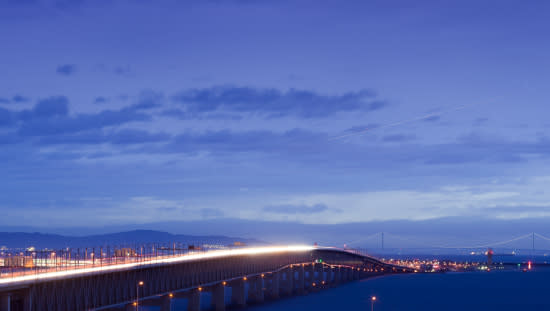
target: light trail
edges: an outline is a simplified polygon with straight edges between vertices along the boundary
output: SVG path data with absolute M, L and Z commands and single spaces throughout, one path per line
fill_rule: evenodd
M 47 280 L 80 276 L 99 273 L 133 269 L 137 267 L 152 266 L 160 264 L 167 264 L 197 260 L 243 255 L 256 255 L 285 252 L 303 252 L 318 249 L 318 247 L 303 245 L 294 245 L 290 246 L 256 247 L 238 249 L 209 251 L 205 253 L 181 255 L 181 256 L 166 258 L 155 258 L 145 261 L 87 268 L 83 268 L 71 270 L 41 273 L 37 274 L 26 275 L 9 278 L 0 279 L 0 287 L 9 285 L 29 283 L 41 280 Z

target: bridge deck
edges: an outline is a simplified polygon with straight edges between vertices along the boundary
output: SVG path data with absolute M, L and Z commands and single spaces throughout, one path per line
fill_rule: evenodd
M 190 252 L 182 255 L 174 255 L 150 257 L 133 257 L 120 259 L 116 262 L 110 259 L 96 259 L 93 264 L 79 265 L 71 265 L 61 266 L 53 268 L 29 269 L 25 271 L 17 271 L 0 275 L 0 288 L 34 283 L 38 281 L 45 281 L 84 276 L 113 272 L 117 272 L 169 264 L 176 264 L 182 262 L 246 255 L 251 255 L 272 254 L 284 252 L 305 252 L 322 248 L 302 245 L 296 245 L 294 246 L 252 247 L 223 250 L 215 250 Z

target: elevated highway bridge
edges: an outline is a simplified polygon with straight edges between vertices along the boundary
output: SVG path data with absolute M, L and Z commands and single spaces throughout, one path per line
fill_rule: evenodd
M 202 295 L 207 292 L 211 293 L 212 310 L 223 311 L 228 306 L 244 306 L 295 294 L 302 294 L 338 285 L 342 283 L 384 274 L 413 272 L 409 268 L 392 265 L 353 251 L 327 247 L 301 246 L 282 246 L 278 247 L 250 247 L 166 256 L 149 257 L 131 261 L 118 262 L 95 260 L 92 265 L 69 266 L 62 269 L 12 273 L 0 277 L 0 311 L 132 310 L 137 310 L 139 306 L 157 306 L 162 311 L 175 311 L 174 300 L 186 299 L 188 311 L 200 311 Z

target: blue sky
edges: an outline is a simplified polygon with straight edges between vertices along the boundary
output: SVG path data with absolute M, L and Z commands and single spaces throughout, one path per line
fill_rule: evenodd
M 550 146 L 547 87 L 550 83 L 549 4 L 543 1 L 416 1 L 238 1 L 36 0 L 20 1 L 0 0 L 0 225 L 64 226 L 102 225 L 227 218 L 275 221 L 296 221 L 315 224 L 396 220 L 422 220 L 443 217 L 480 217 L 502 219 L 550 217 Z

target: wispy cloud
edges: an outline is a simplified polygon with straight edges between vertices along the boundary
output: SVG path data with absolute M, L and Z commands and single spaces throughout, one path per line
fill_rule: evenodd
M 183 113 L 191 117 L 200 116 L 207 113 L 224 112 L 243 113 L 257 115 L 266 118 L 279 118 L 291 116 L 308 119 L 326 117 L 345 112 L 368 112 L 378 110 L 387 106 L 386 102 L 377 98 L 371 90 L 363 90 L 333 95 L 326 95 L 311 91 L 294 89 L 283 91 L 276 89 L 224 86 L 218 86 L 209 88 L 184 90 L 172 97 L 173 101 L 180 104 Z
M 77 71 L 77 69 L 76 65 L 72 64 L 65 64 L 63 65 L 59 65 L 56 70 L 57 74 L 63 75 L 66 76 L 74 75 Z
M 325 204 L 320 203 L 312 205 L 296 205 L 292 204 L 274 205 L 265 206 L 263 209 L 264 212 L 278 214 L 315 214 L 324 212 L 329 209 Z

